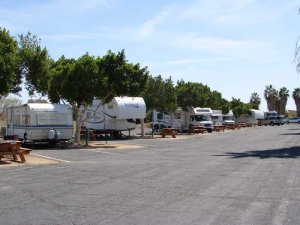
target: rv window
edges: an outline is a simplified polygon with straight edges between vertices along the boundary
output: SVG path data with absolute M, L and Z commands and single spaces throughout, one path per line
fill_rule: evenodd
M 22 118 L 22 124 L 29 125 L 30 123 L 30 115 L 23 115 Z
M 37 119 L 38 125 L 63 125 L 68 124 L 68 119 L 66 114 L 53 112 L 49 112 L 46 114 L 39 114 L 37 115 Z
M 157 119 L 163 119 L 163 113 L 157 113 Z
M 195 121 L 210 121 L 210 117 L 209 116 L 201 115 L 195 115 L 194 117 Z
M 20 115 L 15 115 L 14 118 L 14 124 L 19 125 L 20 123 Z

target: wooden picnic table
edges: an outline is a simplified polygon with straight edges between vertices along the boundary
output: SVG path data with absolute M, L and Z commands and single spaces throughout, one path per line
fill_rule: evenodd
M 224 133 L 225 127 L 224 125 L 214 125 L 214 129 L 217 133 L 218 132 L 222 130 Z
M 18 160 L 17 156 L 19 156 L 22 163 L 26 162 L 26 159 L 25 159 L 23 150 L 21 148 L 21 141 L 11 141 L 7 140 L 5 141 L 1 141 L 0 144 L 0 160 L 5 157 L 7 156 L 11 156 L 15 162 L 16 161 Z
M 164 138 L 168 135 L 170 135 L 173 137 L 171 138 L 176 138 L 176 135 L 177 133 L 174 128 L 163 128 L 161 132 L 162 137 Z
M 203 134 L 207 129 L 200 126 L 191 126 L 189 129 L 189 133 L 194 133 L 195 134 L 202 133 Z

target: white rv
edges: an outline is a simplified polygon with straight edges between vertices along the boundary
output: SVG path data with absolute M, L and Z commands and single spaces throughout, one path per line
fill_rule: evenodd
M 223 125 L 231 125 L 235 124 L 234 117 L 232 111 L 231 111 L 227 114 L 222 114 L 222 110 L 213 110 L 213 114 L 211 116 L 211 120 L 215 123 L 213 124 L 218 126 Z
M 231 125 L 235 124 L 235 120 L 234 115 L 231 109 L 228 114 L 224 114 L 223 117 L 223 125 Z
M 73 135 L 73 127 L 72 110 L 70 106 L 65 104 L 32 103 L 21 105 L 8 107 L 7 112 L 7 124 L 6 135 L 17 135 L 20 140 L 29 141 L 57 141 L 70 140 Z
M 211 119 L 215 126 L 216 125 L 218 126 L 223 125 L 223 120 L 224 122 L 223 117 L 222 110 L 212 110 L 213 112 L 211 116 Z
M 89 129 L 100 131 L 129 131 L 135 129 L 136 118 L 143 121 L 146 115 L 146 106 L 144 101 L 142 97 L 114 97 L 110 103 L 104 104 L 99 100 L 94 100 L 90 107 L 89 106 L 84 115 L 84 119 L 83 126 Z
M 174 118 L 172 121 L 172 127 L 176 129 L 177 130 L 185 131 L 189 130 L 190 125 L 191 126 L 200 126 L 206 129 L 210 134 L 213 130 L 213 123 L 211 120 L 211 116 L 213 112 L 210 108 L 206 108 L 194 107 L 196 108 L 191 107 L 188 111 L 185 111 L 180 108 L 176 110 L 175 115 L 174 113 Z
M 152 119 L 152 125 L 155 131 L 157 131 L 163 128 L 167 128 L 172 126 L 172 118 L 169 113 L 162 111 L 153 110 Z
M 236 119 L 238 121 L 236 122 L 242 123 L 246 123 L 248 125 L 258 125 L 258 120 L 266 118 L 265 117 L 264 112 L 259 110 L 251 109 L 248 114 L 241 115 L 241 116 Z

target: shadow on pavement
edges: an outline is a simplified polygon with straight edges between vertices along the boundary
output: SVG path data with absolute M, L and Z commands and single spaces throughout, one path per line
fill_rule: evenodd
M 284 134 L 279 134 L 282 135 L 300 135 L 300 133 L 282 133 Z
M 271 158 L 298 158 L 300 155 L 300 147 L 290 147 L 292 148 L 287 148 L 268 150 L 253 151 L 239 152 L 227 152 L 222 155 L 213 155 L 216 156 L 227 156 L 231 158 L 237 158 L 254 157 L 262 159 Z

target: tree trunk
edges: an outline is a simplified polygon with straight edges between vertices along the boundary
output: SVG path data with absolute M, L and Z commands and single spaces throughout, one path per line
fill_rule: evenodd
M 286 111 L 286 109 L 287 99 L 281 99 L 280 104 L 280 112 L 277 113 L 280 115 L 285 115 Z
M 297 97 L 294 99 L 295 101 L 297 112 L 297 117 L 300 117 L 300 97 Z
M 75 137 L 75 143 L 80 144 L 80 136 L 82 121 L 81 116 L 82 118 L 82 115 L 79 108 L 77 107 L 72 108 L 74 109 L 75 116 L 76 122 Z

